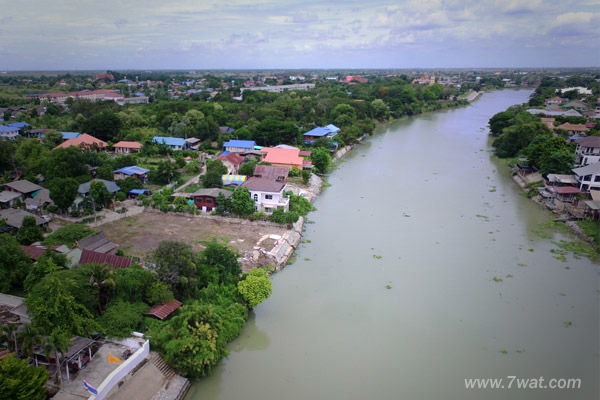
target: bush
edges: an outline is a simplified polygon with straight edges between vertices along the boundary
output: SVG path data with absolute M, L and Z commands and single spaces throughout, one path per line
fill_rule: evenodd
M 98 322 L 105 334 L 109 337 L 120 339 L 130 337 L 132 332 L 138 330 L 141 326 L 144 319 L 144 314 L 151 308 L 146 304 L 141 302 L 131 303 L 120 300 L 116 300 L 111 302 L 102 316 L 98 318 Z
M 54 245 L 65 244 L 71 246 L 77 241 L 93 234 L 95 234 L 93 230 L 84 224 L 74 223 L 60 228 L 46 237 L 42 243 L 47 246 Z
M 119 191 L 116 196 L 116 200 L 120 202 L 124 201 L 125 200 L 127 196 L 123 191 Z
M 250 308 L 254 308 L 268 298 L 272 292 L 272 285 L 267 271 L 260 268 L 255 268 L 250 271 L 244 278 L 238 282 L 238 289 Z
M 253 221 L 262 220 L 266 220 L 267 218 L 266 214 L 263 212 L 259 212 L 257 211 L 249 216 L 249 219 Z

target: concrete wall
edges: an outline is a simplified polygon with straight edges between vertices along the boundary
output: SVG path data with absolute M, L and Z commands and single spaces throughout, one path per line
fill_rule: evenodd
M 140 348 L 129 358 L 122 363 L 119 367 L 112 371 L 110 375 L 97 387 L 98 395 L 91 395 L 87 400 L 102 400 L 118 382 L 130 372 L 149 355 L 150 349 L 149 342 L 147 339 L 141 348 Z

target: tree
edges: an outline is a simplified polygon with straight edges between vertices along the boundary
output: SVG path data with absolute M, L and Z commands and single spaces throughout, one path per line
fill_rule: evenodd
M 239 175 L 245 175 L 250 177 L 254 175 L 254 170 L 257 164 L 256 160 L 251 160 L 253 161 L 246 162 L 241 165 L 238 171 Z
M 320 148 L 316 148 L 312 153 L 312 158 L 313 164 L 318 171 L 323 174 L 327 172 L 332 164 L 332 159 L 329 153 L 326 149 Z
M 152 260 L 154 264 L 154 270 L 160 280 L 167 283 L 174 289 L 176 293 L 184 295 L 189 294 L 189 290 L 194 288 L 196 282 L 197 258 L 189 245 L 175 241 L 162 241 L 156 249 L 153 255 Z
M 102 140 L 107 141 L 113 140 L 113 138 L 117 136 L 122 126 L 122 123 L 118 116 L 111 110 L 104 110 L 85 121 L 83 125 L 84 131 Z
M 168 302 L 174 300 L 174 296 L 169 285 L 164 282 L 160 281 L 154 281 L 148 288 L 146 292 L 146 297 L 148 302 L 153 305 L 159 304 L 163 304 Z
M 232 196 L 232 200 L 231 211 L 235 214 L 239 216 L 247 216 L 251 214 L 255 211 L 255 206 L 254 202 L 250 196 L 250 193 L 248 189 L 244 187 L 239 187 L 234 190 Z
M 30 324 L 23 324 L 21 330 L 17 335 L 17 340 L 20 344 L 20 348 L 22 352 L 31 357 L 33 356 L 34 347 L 42 344 L 42 338 L 37 330 Z
M 0 360 L 0 399 L 27 400 L 46 400 L 46 385 L 48 378 L 48 371 L 43 367 L 37 367 L 28 365 L 27 360 L 18 360 L 14 355 L 10 355 Z
M 89 236 L 95 233 L 91 228 L 84 224 L 74 223 L 62 227 L 58 229 L 46 237 L 42 243 L 46 246 L 59 245 L 64 244 L 71 246 L 77 241 Z
M 108 190 L 104 182 L 95 180 L 90 183 L 89 193 L 91 197 L 94 201 L 97 207 L 99 206 L 103 207 L 107 207 L 111 203 L 112 199 L 112 194 Z
M 110 303 L 102 316 L 97 320 L 103 331 L 109 338 L 116 338 L 120 339 L 130 337 L 132 333 L 140 328 L 144 319 L 144 313 L 150 309 L 150 306 L 142 302 L 129 303 L 119 299 Z
M 248 273 L 238 282 L 237 286 L 240 293 L 251 309 L 254 308 L 268 298 L 272 292 L 272 284 L 267 271 L 261 268 L 254 268 Z
M 61 355 L 64 355 L 72 344 L 70 339 L 71 335 L 66 331 L 59 328 L 55 328 L 49 335 L 45 340 L 43 344 L 44 353 L 49 360 L 49 356 L 53 351 L 56 364 L 56 369 L 55 374 L 60 376 L 58 380 L 59 385 L 62 384 L 62 374 L 60 366 L 60 359 Z
M 218 215 L 223 215 L 231 210 L 231 200 L 230 198 L 226 198 L 223 193 L 219 193 L 216 199 L 216 208 L 215 210 Z
M 303 182 L 304 184 L 308 184 L 309 180 L 310 180 L 310 176 L 311 174 L 309 170 L 302 170 L 301 174 L 302 176 Z
M 67 334 L 68 337 L 75 335 L 86 335 L 98 328 L 89 310 L 84 306 L 76 301 L 72 293 L 76 282 L 72 279 L 61 277 L 58 272 L 52 272 L 47 275 L 37 284 L 33 288 L 25 301 L 28 307 L 28 312 L 32 319 L 33 326 L 38 329 L 43 334 L 50 334 L 58 329 Z
M 110 298 L 110 293 L 116 285 L 116 283 L 112 276 L 113 276 L 113 268 L 108 264 L 89 263 L 87 264 L 80 265 L 79 269 L 88 275 L 91 287 L 93 288 L 96 293 L 98 300 L 99 313 L 102 313 L 103 306 L 107 304 Z
M 17 239 L 7 234 L 0 234 L 0 292 L 9 292 L 14 287 L 21 287 L 25 279 L 31 268 L 32 262 L 30 258 L 20 247 Z
M 222 358 L 228 354 L 225 346 L 227 342 L 238 336 L 247 316 L 246 308 L 242 305 L 234 303 L 226 307 L 210 304 L 201 303 L 197 301 L 179 308 L 179 314 L 172 318 L 167 323 L 159 325 L 157 331 L 151 331 L 152 345 L 158 348 L 165 361 L 177 369 L 182 375 L 193 378 L 201 377 L 210 373 L 212 367 Z
M 160 184 L 169 184 L 179 176 L 179 172 L 176 163 L 169 161 L 165 160 L 160 162 L 157 169 L 153 174 L 151 173 L 153 179 L 152 180 Z
M 376 99 L 371 102 L 371 106 L 373 110 L 373 114 L 375 118 L 376 118 L 380 121 L 382 121 L 388 118 L 389 116 L 389 111 L 388 107 L 383 100 L 379 99 Z
M 151 272 L 140 267 L 130 267 L 128 268 L 118 269 L 114 271 L 113 278 L 116 284 L 114 291 L 113 299 L 121 299 L 127 302 L 133 303 L 143 301 L 147 296 L 147 291 L 150 286 L 156 279 L 155 275 Z
M 50 192 L 50 197 L 58 208 L 63 211 L 67 211 L 77 196 L 79 184 L 74 178 L 54 178 L 48 185 Z
M 17 235 L 17 239 L 21 245 L 29 245 L 35 242 L 40 241 L 44 238 L 41 230 L 37 224 L 35 217 L 31 216 L 27 216 L 23 218 L 21 227 L 18 230 Z
M 223 244 L 213 241 L 212 241 L 207 243 L 205 248 L 200 255 L 199 259 L 199 263 L 201 266 L 201 273 L 208 271 L 212 271 L 216 270 L 218 275 L 218 281 L 213 283 L 227 284 L 228 283 L 236 283 L 239 279 L 241 272 L 241 266 L 237 260 L 239 256 L 235 251 L 233 251 Z M 210 279 L 205 279 L 204 284 L 208 285 Z
M 50 249 L 47 249 L 42 257 L 38 258 L 28 274 L 23 284 L 24 288 L 29 291 L 49 273 L 59 271 L 67 268 L 68 260 L 65 254 L 60 254 L 56 253 Z
M 514 157 L 522 150 L 528 146 L 537 136 L 551 136 L 550 130 L 540 122 L 531 122 L 533 123 L 518 124 L 505 128 L 500 136 L 494 140 L 493 145 L 496 149 L 495 152 L 497 156 L 501 158 Z
M 96 172 L 96 178 L 100 179 L 109 180 L 113 180 L 114 175 L 113 174 L 113 167 L 109 164 L 108 163 L 99 167 Z
M 47 148 L 52 149 L 59 145 L 64 141 L 62 133 L 58 132 L 55 130 L 48 130 L 44 135 L 43 143 Z
M 75 178 L 82 177 L 84 182 L 89 179 L 90 174 L 81 151 L 78 147 L 71 146 L 67 148 L 59 148 L 51 152 L 49 157 L 44 159 L 42 163 L 44 169 L 43 173 L 49 182 L 55 178 Z
M 175 210 L 178 212 L 183 212 L 188 204 L 187 198 L 178 196 L 174 200 Z
M 204 188 L 222 187 L 222 175 L 227 174 L 228 170 L 221 160 L 207 160 L 206 165 L 206 174 L 201 177 Z

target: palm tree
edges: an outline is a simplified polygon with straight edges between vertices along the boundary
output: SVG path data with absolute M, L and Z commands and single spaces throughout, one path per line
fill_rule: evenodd
M 42 344 L 42 340 L 37 329 L 36 329 L 30 324 L 24 324 L 21 332 L 18 333 L 17 336 L 18 341 L 21 345 L 21 351 L 28 355 L 29 357 L 33 357 L 34 346 Z
M 61 329 L 56 329 L 52 331 L 51 335 L 45 338 L 45 342 L 43 343 L 43 347 L 45 354 L 48 359 L 51 353 L 54 352 L 54 356 L 57 368 L 56 373 L 60 376 L 59 382 L 59 386 L 62 381 L 62 376 L 60 364 L 60 357 L 66 353 L 68 349 L 72 344 L 70 339 Z
M 110 290 L 116 286 L 116 282 L 112 277 L 114 269 L 108 264 L 101 264 L 91 263 L 86 266 L 87 270 L 90 275 L 90 283 L 93 288 L 97 289 L 99 312 L 102 312 L 103 305 L 106 305 L 110 299 Z
M 1 327 L 0 334 L 0 343 L 6 342 L 9 350 L 12 351 L 17 351 L 17 343 L 16 332 L 18 328 L 18 324 L 10 323 Z

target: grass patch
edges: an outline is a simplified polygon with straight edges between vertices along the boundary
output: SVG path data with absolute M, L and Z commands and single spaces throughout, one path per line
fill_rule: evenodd
M 200 189 L 202 187 L 196 184 L 192 184 L 192 185 L 187 186 L 184 191 L 186 193 L 193 193 Z
M 585 235 L 593 239 L 596 246 L 597 253 L 600 249 L 600 221 L 582 220 L 581 221 L 577 221 L 577 225 L 582 229 Z

